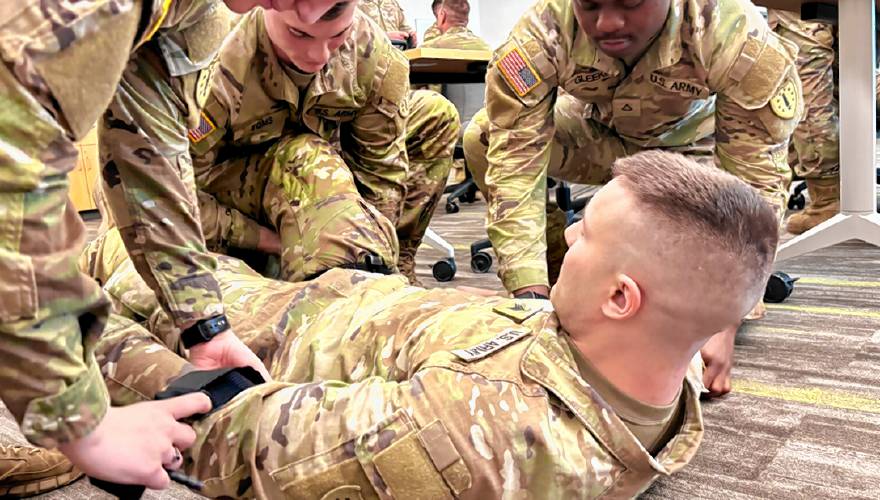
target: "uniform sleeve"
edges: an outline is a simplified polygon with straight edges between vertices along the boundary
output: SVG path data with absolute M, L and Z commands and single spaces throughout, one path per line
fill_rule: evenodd
M 765 199 L 773 205 L 780 220 L 784 213 L 791 173 L 788 161 L 788 147 L 790 138 L 802 116 L 804 108 L 801 84 L 796 67 L 796 49 L 770 31 L 758 14 L 748 9 L 740 14 L 731 15 L 721 21 L 715 38 L 709 76 L 710 87 L 717 93 L 716 110 L 716 164 L 744 180 L 761 192 Z
M 377 83 L 369 102 L 350 123 L 352 141 L 342 152 L 347 164 L 359 166 L 354 173 L 370 193 L 366 197 L 379 211 L 396 225 L 406 192 L 405 183 L 408 167 L 408 162 L 405 139 L 406 123 L 408 116 L 409 64 L 402 52 L 393 48 L 387 43 L 382 43 L 388 60 L 386 70 Z
M 62 10 L 31 0 L 2 5 L 0 30 L 0 123 L 0 321 L 0 396 L 30 442 L 47 448 L 86 436 L 101 422 L 108 408 L 108 395 L 93 355 L 93 345 L 106 321 L 108 304 L 96 282 L 77 270 L 77 259 L 86 238 L 85 226 L 68 198 L 68 174 L 76 164 L 77 153 L 71 138 L 83 138 L 107 104 L 125 67 L 142 12 L 134 3 L 76 2 L 64 6 Z
M 544 48 L 549 44 L 541 34 L 536 14 L 531 11 L 524 16 L 513 30 L 510 39 L 496 51 L 494 59 L 488 70 L 486 80 L 486 108 L 489 120 L 489 140 L 486 180 L 489 193 L 488 234 L 499 260 L 499 275 L 506 289 L 512 291 L 531 285 L 547 285 L 545 226 L 545 202 L 546 180 L 551 144 L 554 135 L 553 108 L 556 97 L 556 74 L 554 65 Z M 529 83 L 517 75 L 510 81 L 503 72 L 501 66 L 520 58 L 527 59 L 531 66 L 528 71 L 540 81 L 531 89 L 527 89 Z
M 225 253 L 229 248 L 256 249 L 259 241 L 260 224 L 237 209 L 220 204 L 213 196 L 203 191 L 199 191 L 198 196 L 201 218 L 201 223 L 207 246 L 211 251 Z
M 103 189 L 106 199 L 134 265 L 178 326 L 183 328 L 199 320 L 223 313 L 222 297 L 214 275 L 217 261 L 207 251 L 199 219 L 199 213 L 186 128 L 172 78 L 157 71 L 146 46 L 129 65 L 102 123 L 99 139 L 101 145 Z
M 402 8 L 398 2 L 396 7 L 397 7 L 399 19 L 399 24 L 397 29 L 403 32 L 410 33 L 415 32 L 414 28 L 406 22 L 405 14 Z

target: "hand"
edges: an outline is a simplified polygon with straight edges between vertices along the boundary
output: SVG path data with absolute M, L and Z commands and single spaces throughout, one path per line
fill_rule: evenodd
M 394 41 L 401 42 L 406 42 L 410 35 L 409 33 L 402 31 L 388 31 L 386 33 L 389 38 Z
M 545 285 L 531 285 L 515 290 L 512 294 L 514 297 L 519 294 L 530 291 L 549 297 L 550 293 L 550 288 Z
M 268 228 L 261 226 L 259 232 L 259 240 L 257 246 L 257 250 L 268 254 L 281 255 L 282 249 L 280 238 L 276 232 Z
M 60 451 L 89 476 L 121 484 L 140 484 L 152 489 L 163 489 L 169 486 L 170 480 L 164 468 L 175 470 L 182 466 L 182 460 L 175 447 L 179 450 L 188 448 L 195 442 L 196 434 L 192 428 L 176 421 L 195 414 L 206 413 L 212 409 L 210 399 L 204 393 L 194 393 L 166 400 L 139 403 L 123 407 L 111 407 L 97 427 L 85 437 L 59 446 Z
M 211 370 L 226 367 L 237 367 L 250 366 L 259 372 L 267 382 L 272 380 L 262 361 L 229 329 L 223 332 L 206 342 L 195 345 L 189 349 L 189 362 L 201 370 Z
M 709 339 L 700 351 L 705 367 L 703 375 L 703 384 L 709 390 L 707 397 L 718 397 L 729 393 L 731 389 L 731 371 L 733 363 L 734 342 L 738 326 L 734 326 L 718 333 Z

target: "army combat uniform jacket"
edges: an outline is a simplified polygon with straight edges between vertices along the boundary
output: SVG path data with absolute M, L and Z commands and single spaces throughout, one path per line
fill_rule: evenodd
M 214 57 L 236 18 L 225 6 L 222 0 L 175 0 L 161 25 L 149 42 L 134 52 L 99 129 L 101 161 L 101 179 L 97 196 L 105 226 L 118 225 L 138 269 L 162 300 L 165 307 L 181 328 L 223 312 L 222 301 L 212 274 L 217 262 L 208 254 L 200 225 L 198 204 L 189 152 L 188 129 L 196 127 L 199 120 L 199 109 L 207 95 Z
M 490 46 L 483 40 L 466 27 L 462 26 L 454 26 L 447 30 L 446 33 L 439 34 L 424 42 L 421 47 L 428 48 L 445 48 L 471 50 L 492 50 Z
M 398 220 L 406 191 L 405 184 L 408 162 L 405 140 L 409 67 L 403 53 L 394 49 L 379 28 L 361 13 L 356 11 L 349 37 L 321 71 L 302 90 L 293 82 L 276 56 L 264 24 L 262 10 L 256 10 L 245 16 L 223 46 L 199 127 L 190 132 L 191 150 L 197 184 L 208 192 L 217 189 L 235 189 L 233 177 L 249 153 L 267 150 L 281 138 L 306 133 L 315 134 L 337 148 L 362 185 L 370 186 L 368 200 L 394 223 Z M 242 214 L 237 214 L 232 233 L 256 234 L 257 222 Z M 225 212 L 228 208 L 215 203 L 213 207 L 202 202 L 202 211 Z M 203 214 L 203 218 L 218 219 L 210 214 Z
M 583 105 L 583 130 L 601 129 L 617 135 L 629 153 L 645 148 L 680 148 L 714 136 L 714 163 L 752 184 L 782 211 L 790 176 L 787 155 L 788 140 L 802 115 L 801 87 L 794 63 L 795 49 L 772 33 L 752 4 L 744 0 L 672 0 L 667 21 L 661 32 L 631 70 L 599 50 L 576 23 L 571 0 L 540 0 L 519 19 L 507 42 L 498 49 L 487 73 L 488 153 L 486 179 L 490 198 L 488 231 L 500 260 L 500 275 L 508 291 L 530 285 L 547 284 L 544 232 L 545 180 L 554 134 L 553 112 L 560 88 Z
M 655 457 L 648 455 L 622 421 L 582 377 L 555 314 L 546 309 L 545 302 L 475 297 L 452 290 L 410 288 L 401 276 L 381 276 L 349 270 L 332 270 L 308 283 L 271 283 L 236 261 L 222 257 L 219 271 L 228 313 L 238 335 L 266 362 L 276 382 L 253 388 L 195 425 L 198 436 L 186 471 L 205 481 L 208 496 L 321 499 L 350 498 L 501 498 L 512 497 L 581 498 L 636 496 L 658 477 L 678 471 L 693 457 L 703 433 L 697 381 L 683 380 L 684 419 L 677 433 Z M 112 374 L 114 402 L 129 403 L 153 393 L 185 369 L 185 361 L 130 324 L 121 321 L 117 330 L 102 339 L 99 358 L 105 373 Z M 107 283 L 121 310 L 143 308 L 153 302 L 150 329 L 169 342 L 167 323 L 155 302 L 133 291 L 148 291 L 131 268 L 113 258 L 112 240 L 86 258 L 86 266 L 112 273 Z
M 404 12 L 397 0 L 359 0 L 358 4 L 358 8 L 379 25 L 384 32 L 399 31 L 409 33 L 415 31 L 406 21 Z
M 108 404 L 107 393 L 92 352 L 94 338 L 101 332 L 106 316 L 106 301 L 94 281 L 76 270 L 76 259 L 85 239 L 85 228 L 68 198 L 67 174 L 76 163 L 75 141 L 83 138 L 109 103 L 132 54 L 151 39 L 160 28 L 173 31 L 170 1 L 110 0 L 79 2 L 64 0 L 17 0 L 0 3 L 0 156 L 0 276 L 0 360 L 0 394 L 31 442 L 47 447 L 87 435 L 103 417 Z M 178 7 L 191 2 L 175 2 Z

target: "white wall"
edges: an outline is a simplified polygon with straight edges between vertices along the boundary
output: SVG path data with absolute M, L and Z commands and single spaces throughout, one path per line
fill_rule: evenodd
M 488 42 L 491 47 L 496 47 L 505 41 L 510 30 L 525 10 L 538 0 L 470 0 L 471 10 L 469 28 Z M 434 22 L 434 17 L 430 7 L 432 0 L 398 0 L 405 13 L 407 21 L 415 28 L 421 42 L 425 30 Z

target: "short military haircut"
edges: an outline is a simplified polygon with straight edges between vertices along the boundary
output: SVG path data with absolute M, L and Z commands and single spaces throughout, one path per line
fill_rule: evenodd
M 444 0 L 433 0 L 431 6 L 432 10 L 436 17 L 436 15 L 438 11 L 438 8 L 442 5 L 443 1 Z
M 326 12 L 320 17 L 319 21 L 331 21 L 339 17 L 342 13 L 349 5 L 351 2 L 351 0 L 345 0 L 347 1 L 342 1 L 335 4 Z
M 778 242 L 778 221 L 774 209 L 753 187 L 721 169 L 702 165 L 680 154 L 657 151 L 648 151 L 617 160 L 613 166 L 613 176 L 622 178 L 639 205 L 649 216 L 670 221 L 677 230 L 684 234 L 690 233 L 710 246 L 729 252 L 742 266 L 742 271 L 749 274 L 749 293 L 757 293 L 762 290 L 772 267 Z
M 470 8 L 468 0 L 443 0 L 442 7 L 448 14 L 454 16 L 456 21 L 466 23 L 469 14 Z

